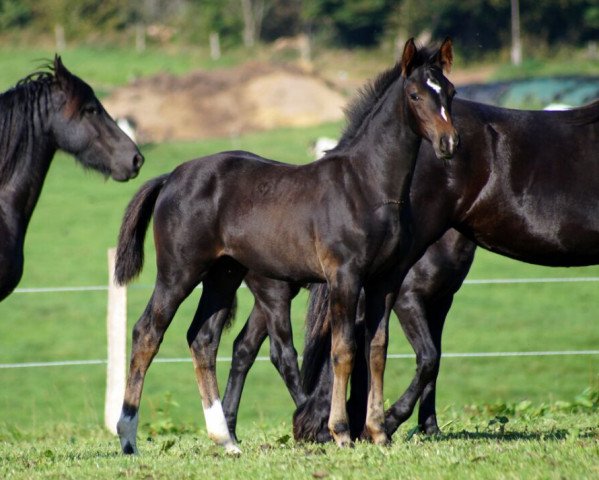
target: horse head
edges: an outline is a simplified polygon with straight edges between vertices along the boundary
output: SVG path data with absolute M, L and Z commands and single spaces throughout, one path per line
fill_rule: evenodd
M 411 119 L 411 127 L 415 132 L 430 141 L 438 158 L 452 158 L 459 143 L 459 136 L 453 125 L 451 117 L 451 105 L 455 90 L 453 84 L 445 77 L 444 72 L 449 72 L 453 59 L 452 42 L 448 37 L 436 51 L 425 49 L 418 50 L 412 38 L 405 45 L 401 61 L 402 75 L 404 79 L 404 93 Z
M 143 163 L 144 159 L 135 143 L 122 131 L 106 111 L 89 85 L 69 71 L 63 64 L 59 56 L 55 56 L 52 68 L 54 76 L 52 92 L 53 112 L 50 128 L 58 148 L 72 154 L 85 166 L 98 171 L 118 181 L 124 181 L 136 177 Z

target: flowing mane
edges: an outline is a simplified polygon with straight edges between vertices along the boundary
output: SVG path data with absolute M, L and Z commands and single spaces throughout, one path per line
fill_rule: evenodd
M 402 71 L 401 63 L 399 60 L 390 68 L 379 74 L 375 79 L 368 82 L 359 89 L 355 97 L 350 102 L 344 111 L 347 122 L 337 147 L 330 151 L 336 151 L 346 146 L 355 138 L 365 121 L 374 110 L 379 101 L 382 99 L 386 91 L 401 77 Z M 437 50 L 437 46 L 429 45 L 428 47 L 418 48 L 414 62 L 417 67 L 433 61 L 433 57 Z
M 55 79 L 52 65 L 46 65 L 47 70 L 37 71 L 23 78 L 12 88 L 0 95 L 0 186 L 5 184 L 11 177 L 16 167 L 17 161 L 21 156 L 20 150 L 28 147 L 27 133 L 37 114 L 48 110 L 50 102 L 49 93 L 51 85 Z

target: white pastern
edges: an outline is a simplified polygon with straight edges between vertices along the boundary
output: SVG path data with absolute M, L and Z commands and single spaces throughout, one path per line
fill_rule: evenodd
M 227 453 L 236 454 L 240 454 L 241 450 L 236 446 L 231 437 L 228 428 L 220 400 L 216 400 L 209 408 L 204 407 L 204 411 L 206 426 L 209 438 L 210 438 L 216 443 L 224 446 Z
M 433 80 L 429 78 L 428 80 L 427 78 L 426 84 L 438 94 L 441 92 L 441 87 L 438 83 Z
M 445 108 L 442 105 L 441 108 L 440 113 L 443 119 L 447 122 L 449 121 L 447 116 Z

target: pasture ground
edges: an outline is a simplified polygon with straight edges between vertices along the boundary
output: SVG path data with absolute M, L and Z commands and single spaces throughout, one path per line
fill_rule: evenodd
M 445 435 L 431 440 L 412 434 L 413 418 L 400 429 L 389 449 L 359 443 L 354 450 L 298 444 L 289 438 L 292 403 L 270 362 L 258 362 L 250 374 L 242 401 L 238 430 L 244 455 L 236 460 L 225 456 L 207 440 L 191 362 L 154 364 L 148 375 L 142 404 L 139 443 L 142 455 L 133 459 L 119 456 L 118 441 L 102 429 L 105 369 L 102 365 L 37 368 L 0 369 L 0 478 L 196 478 L 210 474 L 217 478 L 348 478 L 396 478 L 407 475 L 419 478 L 596 478 L 599 474 L 599 356 L 495 358 L 448 358 L 443 361 L 439 384 L 438 408 Z M 226 149 L 245 149 L 287 162 L 302 163 L 310 160 L 309 144 L 316 136 L 338 136 L 340 125 L 333 124 L 307 129 L 285 129 L 233 138 L 144 146 L 147 161 L 138 180 L 120 185 L 84 171 L 63 154 L 55 158 L 26 240 L 26 269 L 20 287 L 106 285 L 106 250 L 114 245 L 123 209 L 144 180 L 169 170 L 186 159 Z M 443 345 L 446 352 L 542 351 L 598 349 L 596 282 L 504 285 L 467 285 L 459 292 L 447 322 Z M 0 363 L 94 359 L 106 358 L 105 292 L 15 294 L 0 304 Z M 549 269 L 518 263 L 479 250 L 470 278 L 599 277 L 599 268 Z M 189 358 L 184 335 L 198 300 L 195 294 L 183 304 L 162 346 L 159 358 Z M 129 330 L 146 303 L 155 273 L 151 234 L 146 245 L 147 265 L 140 279 L 129 290 Z M 406 388 L 415 366 L 412 359 L 388 361 L 385 395 L 391 402 Z M 232 341 L 250 311 L 252 300 L 247 291 L 240 291 L 237 321 L 221 342 L 220 356 L 230 356 Z M 303 292 L 294 303 L 293 316 L 297 348 L 301 351 L 306 296 Z M 391 327 L 390 353 L 411 353 L 395 320 Z M 219 363 L 219 382 L 223 391 L 229 364 Z M 260 354 L 268 355 L 267 345 Z

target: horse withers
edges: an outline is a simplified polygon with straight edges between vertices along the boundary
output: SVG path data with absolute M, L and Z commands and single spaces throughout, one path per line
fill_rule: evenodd
M 119 128 L 102 106 L 89 85 L 66 69 L 57 55 L 48 70 L 34 73 L 18 82 L 16 86 L 0 95 L 0 301 L 9 295 L 19 282 L 23 269 L 23 245 L 27 227 L 39 196 L 52 159 L 57 149 L 61 149 L 73 155 L 84 167 L 93 169 L 118 181 L 125 181 L 136 176 L 143 163 L 143 157 L 136 146 Z
M 427 138 L 440 158 L 452 157 L 459 140 L 451 120 L 451 100 L 455 89 L 442 73 L 452 63 L 452 47 L 449 38 L 437 49 L 418 49 L 412 40 L 407 42 L 400 62 L 381 76 L 362 93 L 367 102 L 360 102 L 352 110 L 352 118 L 340 144 L 319 161 L 303 166 L 286 165 L 245 152 L 226 152 L 190 161 L 144 185 L 128 205 L 119 236 L 116 273 L 119 282 L 127 283 L 140 272 L 143 262 L 143 238 L 153 214 L 158 273 L 154 291 L 142 316 L 134 327 L 131 360 L 122 412 L 117 428 L 124 453 L 135 453 L 139 405 L 145 374 L 180 303 L 188 296 L 198 283 L 203 282 L 202 298 L 187 335 L 203 404 L 208 435 L 231 452 L 239 452 L 228 430 L 219 397 L 215 373 L 216 349 L 236 291 L 248 269 L 269 277 L 296 282 L 327 282 L 331 292 L 328 312 L 333 331 L 332 350 L 334 381 L 329 429 L 339 446 L 351 444 L 344 400 L 354 355 L 354 319 L 359 293 L 363 286 L 371 294 L 366 324 L 369 332 L 371 388 L 366 426 L 376 444 L 389 441 L 384 426 L 382 387 L 386 348 L 386 324 L 393 301 L 391 289 L 383 290 L 378 285 L 392 285 L 397 273 L 392 268 L 410 245 L 408 189 L 421 139 Z

